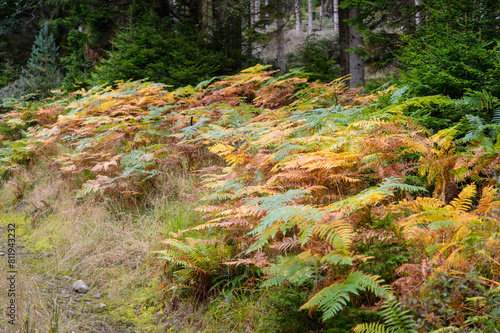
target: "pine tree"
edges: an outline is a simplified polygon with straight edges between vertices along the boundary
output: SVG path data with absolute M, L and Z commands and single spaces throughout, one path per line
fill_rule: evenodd
M 31 93 L 40 94 L 41 97 L 46 97 L 51 89 L 55 88 L 60 84 L 61 75 L 57 64 L 58 48 L 55 43 L 54 37 L 48 30 L 48 25 L 46 22 L 36 38 L 32 48 L 32 53 L 25 68 L 23 68 L 21 77 L 20 79 L 22 87 L 25 93 Z

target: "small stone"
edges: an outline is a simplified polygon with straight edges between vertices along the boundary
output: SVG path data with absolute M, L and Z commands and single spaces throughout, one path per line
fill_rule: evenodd
M 73 285 L 73 291 L 77 292 L 78 293 L 84 293 L 88 292 L 89 288 L 88 287 L 82 280 L 77 280 Z
M 97 299 L 102 298 L 102 294 L 101 293 L 97 293 L 92 296 L 92 297 Z
M 0 252 L 0 256 L 4 256 L 5 254 L 5 252 L 1 251 Z
M 100 303 L 96 305 L 96 309 L 103 309 L 107 307 L 107 305 L 103 303 Z

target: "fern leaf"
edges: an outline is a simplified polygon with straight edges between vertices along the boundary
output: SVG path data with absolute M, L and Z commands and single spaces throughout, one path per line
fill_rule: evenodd
M 480 199 L 478 207 L 472 212 L 479 215 L 483 215 L 489 212 L 498 205 L 496 205 L 492 204 L 497 194 L 497 190 L 492 186 L 488 186 L 488 187 L 483 188 L 482 195 L 481 199 Z
M 476 195 L 476 186 L 473 184 L 466 186 L 459 195 L 458 198 L 456 198 L 451 202 L 449 206 L 446 207 L 449 209 L 453 209 L 457 211 L 460 211 L 465 212 L 469 210 L 472 205 L 472 200 L 470 199 Z
M 315 273 L 315 269 L 319 263 L 319 257 L 312 255 L 310 251 L 306 251 L 297 256 L 285 257 L 279 257 L 277 263 L 268 268 L 266 281 L 264 281 L 262 285 L 263 287 L 278 286 L 286 282 L 296 285 L 300 285 L 310 280 Z
M 359 324 L 357 325 L 352 329 L 354 333 L 389 333 L 398 332 L 391 328 L 387 328 L 385 325 L 378 323 L 362 323 L 364 324 Z
M 379 297 L 388 297 L 392 296 L 389 286 L 384 286 L 380 285 L 381 281 L 378 276 L 370 276 L 360 271 L 356 271 L 349 274 L 343 282 L 331 285 L 323 289 L 312 297 L 309 301 L 300 307 L 300 309 L 317 309 L 323 312 L 322 320 L 326 320 L 334 316 L 346 306 L 350 299 L 350 294 L 359 295 L 359 292 L 364 291 L 370 291 Z

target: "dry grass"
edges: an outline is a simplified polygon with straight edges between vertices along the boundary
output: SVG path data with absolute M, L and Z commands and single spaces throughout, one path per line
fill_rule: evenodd
M 193 210 L 198 191 L 192 176 L 177 174 L 171 175 L 164 186 L 157 186 L 156 190 L 142 207 L 125 207 L 117 200 L 110 200 L 97 203 L 78 203 L 69 183 L 41 168 L 31 171 L 31 176 L 24 174 L 18 178 L 22 180 L 29 178 L 21 204 L 16 208 L 11 204 L 18 186 L 8 183 L 2 184 L 0 190 L 0 222 L 2 226 L 15 219 L 19 227 L 18 236 L 19 242 L 24 242 L 30 254 L 19 259 L 18 314 L 15 327 L 4 328 L 14 332 L 24 332 L 26 317 L 33 332 L 50 332 L 50 322 L 54 320 L 55 307 L 59 309 L 59 332 L 128 332 L 127 327 L 119 328 L 116 321 L 133 321 L 133 318 L 118 318 L 136 302 L 136 312 L 141 312 L 144 300 L 152 297 L 161 300 L 161 292 L 156 292 L 156 288 L 148 288 L 161 271 L 161 264 L 150 251 L 156 250 L 164 236 L 195 223 L 200 216 Z M 74 293 L 69 292 L 71 297 L 64 298 L 60 292 L 71 289 L 72 282 L 79 279 L 84 280 L 90 289 L 89 293 L 77 301 Z M 36 211 L 36 206 L 43 209 L 34 226 L 30 223 Z M 94 311 L 95 305 L 101 302 L 109 306 L 105 311 Z M 6 290 L 6 279 L 0 279 L 0 287 L 2 291 Z M 6 271 L 6 260 L 0 262 L 1 271 Z M 100 293 L 104 296 L 100 299 L 91 298 L 94 293 Z M 144 315 L 142 320 L 155 320 Z M 68 275 L 72 280 L 61 278 Z M 143 289 L 147 289 L 150 294 L 146 295 Z M 7 240 L 3 233 L 2 241 Z

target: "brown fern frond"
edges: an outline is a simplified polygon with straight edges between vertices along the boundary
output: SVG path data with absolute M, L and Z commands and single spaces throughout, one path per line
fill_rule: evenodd
M 254 251 L 254 256 L 251 258 L 242 259 L 238 259 L 233 261 L 227 261 L 223 263 L 226 265 L 234 266 L 245 265 L 255 265 L 264 268 L 269 264 L 269 261 L 267 256 L 263 251 L 257 250 L 259 251 Z
M 281 240 L 281 241 L 273 243 L 270 247 L 271 248 L 275 249 L 281 252 L 285 252 L 300 246 L 300 238 L 296 235 L 292 236 L 294 237 L 286 237 Z

